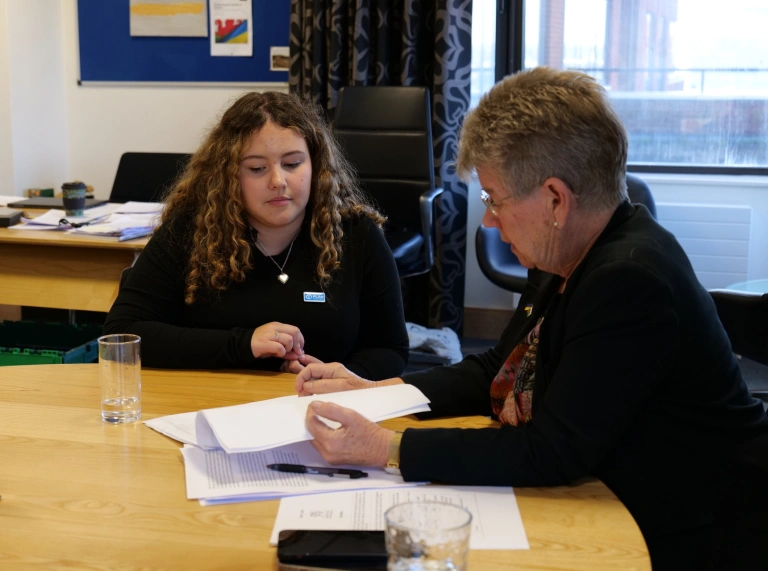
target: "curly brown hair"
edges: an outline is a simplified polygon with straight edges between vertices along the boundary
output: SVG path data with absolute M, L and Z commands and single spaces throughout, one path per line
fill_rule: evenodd
M 319 108 L 310 100 L 297 95 L 278 92 L 254 92 L 242 96 L 229 107 L 193 156 L 166 198 L 162 224 L 167 225 L 194 217 L 188 234 L 191 244 L 186 278 L 185 303 L 192 304 L 204 293 L 223 292 L 233 282 L 243 282 L 246 271 L 251 270 L 250 256 L 252 246 L 246 238 L 248 223 L 238 176 L 242 154 L 248 148 L 252 134 L 262 128 L 268 121 L 279 127 L 293 129 L 305 139 L 312 163 L 312 178 L 307 209 L 310 213 L 310 236 L 317 249 L 317 278 L 322 287 L 331 282 L 333 272 L 339 267 L 342 256 L 342 222 L 345 218 L 367 216 L 380 226 L 387 219 L 372 207 L 360 189 L 352 167 L 344 157 Z

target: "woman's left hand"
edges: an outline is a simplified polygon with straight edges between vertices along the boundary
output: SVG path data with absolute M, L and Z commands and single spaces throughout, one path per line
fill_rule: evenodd
M 334 465 L 343 464 L 383 467 L 387 462 L 390 443 L 394 435 L 393 431 L 385 429 L 365 418 L 355 411 L 332 403 L 314 401 L 308 406 L 306 420 L 307 429 L 314 438 L 311 442 L 327 462 Z M 341 423 L 341 427 L 334 429 L 327 426 L 318 416 Z
M 280 368 L 280 372 L 287 373 L 297 374 L 308 365 L 314 363 L 323 364 L 323 362 L 312 356 L 304 353 L 295 360 L 284 360 Z

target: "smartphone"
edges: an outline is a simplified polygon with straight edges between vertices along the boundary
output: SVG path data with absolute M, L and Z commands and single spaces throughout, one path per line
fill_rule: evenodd
M 295 530 L 284 530 L 279 533 L 277 551 L 278 559 L 281 564 L 294 565 L 329 569 L 336 568 L 360 570 L 386 570 L 387 556 L 384 531 Z

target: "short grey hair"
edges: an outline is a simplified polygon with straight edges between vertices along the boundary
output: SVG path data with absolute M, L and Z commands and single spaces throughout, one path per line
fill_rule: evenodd
M 592 210 L 613 209 L 626 199 L 626 166 L 628 141 L 625 129 L 609 102 L 606 92 L 591 76 L 578 72 L 539 67 L 506 77 L 495 85 L 468 114 L 463 124 L 459 144 L 457 167 L 459 175 L 466 180 L 478 168 L 487 168 L 499 175 L 510 195 L 521 197 L 528 194 L 550 177 L 556 177 L 564 181 L 578 197 L 579 205 Z

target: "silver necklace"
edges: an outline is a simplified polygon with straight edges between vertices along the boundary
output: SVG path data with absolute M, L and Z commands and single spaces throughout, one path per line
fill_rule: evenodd
M 255 243 L 262 253 L 268 257 L 276 266 L 280 271 L 278 278 L 279 281 L 284 284 L 288 281 L 289 277 L 283 270 L 286 265 L 292 250 L 293 245 L 300 231 L 295 235 L 290 245 L 289 249 L 282 266 L 277 263 L 272 256 L 268 254 L 264 246 L 260 242 L 252 226 L 249 226 L 251 236 Z

